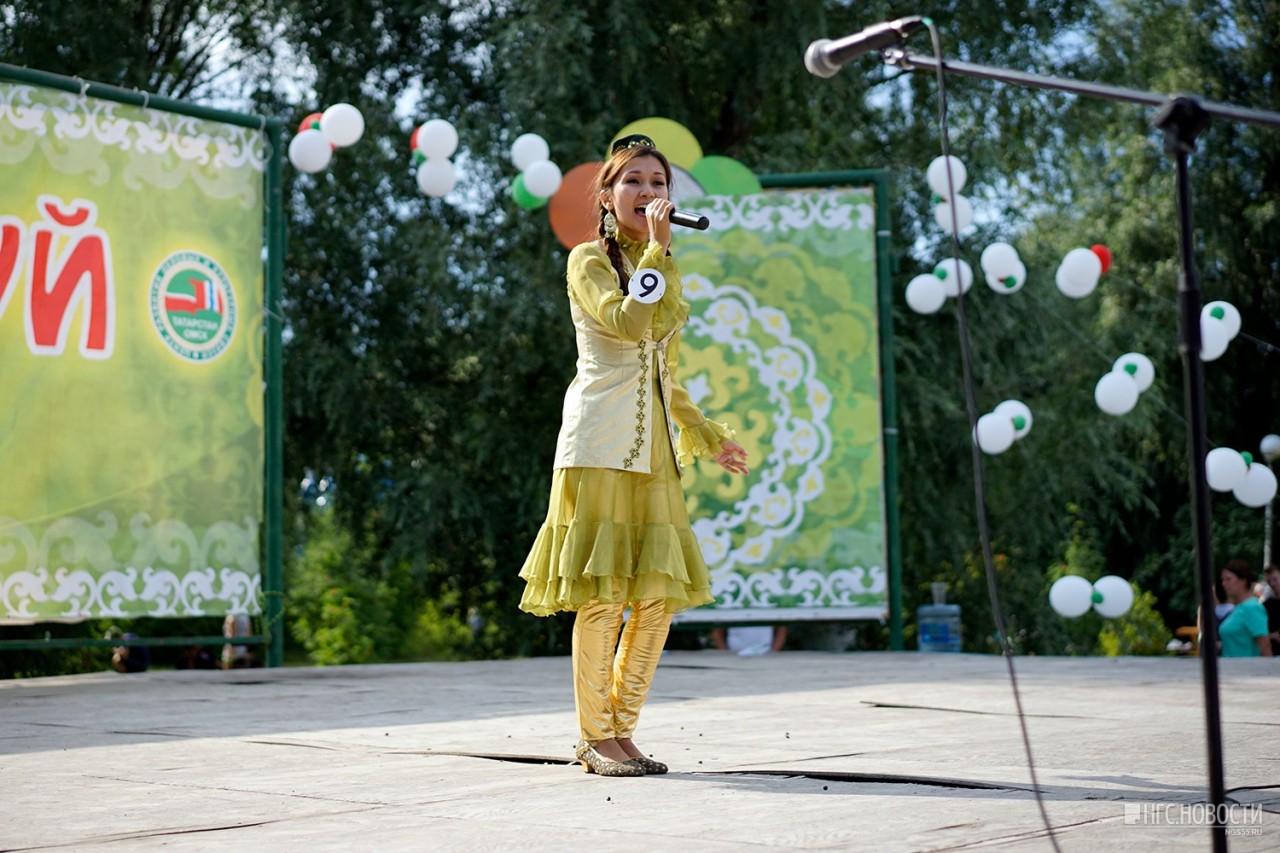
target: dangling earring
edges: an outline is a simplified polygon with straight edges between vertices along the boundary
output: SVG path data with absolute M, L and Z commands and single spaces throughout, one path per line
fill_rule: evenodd
M 617 232 L 617 221 L 612 211 L 607 211 L 602 220 L 602 225 L 605 237 L 609 239 L 615 239 Z

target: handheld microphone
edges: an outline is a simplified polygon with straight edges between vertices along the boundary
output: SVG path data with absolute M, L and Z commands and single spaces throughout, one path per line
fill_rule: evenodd
M 844 65 L 871 51 L 883 50 L 898 45 L 913 33 L 924 26 L 924 18 L 920 16 L 910 16 L 893 21 L 877 24 L 851 35 L 836 40 L 820 39 L 811 43 L 805 53 L 804 60 L 807 70 L 816 76 L 827 78 L 834 76 Z
M 709 226 L 709 219 L 705 216 L 700 215 L 678 210 L 672 209 L 669 218 L 672 224 L 699 230 L 706 230 Z

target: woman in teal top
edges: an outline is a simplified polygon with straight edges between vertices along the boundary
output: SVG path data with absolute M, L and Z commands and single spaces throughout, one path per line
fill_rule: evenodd
M 1251 566 L 1243 560 L 1231 560 L 1223 568 L 1221 574 L 1222 586 L 1228 601 L 1236 605 L 1219 627 L 1221 646 L 1220 657 L 1272 657 L 1272 651 L 1268 636 L 1268 624 L 1266 610 L 1253 594 L 1256 576 Z

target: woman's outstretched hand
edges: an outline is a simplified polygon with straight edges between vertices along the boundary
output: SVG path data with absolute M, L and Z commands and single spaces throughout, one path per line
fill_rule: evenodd
M 721 442 L 722 452 L 714 458 L 716 462 L 729 472 L 745 475 L 750 474 L 747 464 L 747 452 L 742 446 L 731 440 L 725 440 Z

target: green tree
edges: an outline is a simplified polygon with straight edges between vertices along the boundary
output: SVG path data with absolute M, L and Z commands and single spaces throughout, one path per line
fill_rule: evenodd
M 521 210 L 506 193 L 516 174 L 506 155 L 511 141 L 526 130 L 543 134 L 562 167 L 598 159 L 612 133 L 633 119 L 660 114 L 690 127 L 707 152 L 735 157 L 762 174 L 877 167 L 891 170 L 895 291 L 950 250 L 935 224 L 923 169 L 940 152 L 934 76 L 895 70 L 866 57 L 829 81 L 810 77 L 800 61 L 807 43 L 898 16 L 889 3 L 663 0 L 641 6 L 604 2 L 416 2 L 300 0 L 126 4 L 89 29 L 75 3 L 0 2 L 0 59 L 66 74 L 262 112 L 290 122 L 341 100 L 360 106 L 367 134 L 316 176 L 286 170 L 290 241 L 285 280 L 286 482 L 298 484 L 307 468 L 335 477 L 334 505 L 324 513 L 298 508 L 289 548 L 300 641 L 310 650 L 344 648 L 349 659 L 546 653 L 566 649 L 568 621 L 520 615 L 516 574 L 544 512 L 561 397 L 574 367 L 563 285 L 564 255 L 541 214 Z M 1002 561 L 996 568 L 1012 632 L 1023 650 L 1063 651 L 1041 617 L 1048 585 L 1077 533 L 1091 543 L 1107 572 L 1140 579 L 1167 621 L 1186 614 L 1186 470 L 1175 318 L 1176 249 L 1169 165 L 1142 109 L 951 76 L 947 82 L 951 143 L 970 171 L 967 193 L 984 214 L 963 250 L 976 270 L 978 249 L 996 238 L 1014 241 L 1033 275 L 1019 298 L 998 299 L 979 284 L 968 304 L 979 414 L 1008 398 L 1024 399 L 1036 414 L 1032 433 L 1002 457 L 986 457 L 985 502 Z M 950 58 L 1149 89 L 1183 89 L 1250 106 L 1274 106 L 1279 35 L 1274 3 L 1003 0 L 979 5 L 947 1 L 931 10 Z M 1276 228 L 1280 151 L 1273 133 L 1215 121 L 1194 160 L 1198 249 L 1206 296 L 1233 300 L 1245 317 L 1245 336 L 1208 369 L 1211 440 L 1247 449 L 1273 427 L 1275 318 Z M 902 535 L 909 615 L 938 578 L 965 590 L 965 617 L 990 622 L 976 532 L 974 491 L 955 315 L 917 316 L 896 301 L 893 308 L 901 441 Z M 460 129 L 459 188 L 445 200 L 423 198 L 414 182 L 407 141 L 414 125 L 438 116 Z M 1088 395 L 1118 354 L 1143 350 L 1157 363 L 1157 383 L 1132 414 L 1117 420 L 1099 413 Z M 1054 291 L 1051 270 L 1069 247 L 1105 241 L 1117 259 L 1094 298 L 1069 304 Z M 1234 508 L 1215 497 L 1218 521 L 1236 531 Z M 373 618 L 389 630 L 359 635 Z M 910 48 L 931 50 L 923 33 Z
M 1109 103 L 1079 101 L 1072 123 L 1081 130 L 1074 146 L 1062 152 L 1071 204 L 1037 222 L 1040 232 L 1087 229 L 1110 246 L 1117 260 L 1091 326 L 1125 348 L 1145 352 L 1156 364 L 1157 382 L 1140 404 L 1155 403 L 1140 429 L 1127 425 L 1116 437 L 1134 469 L 1143 472 L 1145 499 L 1097 522 L 1099 539 L 1114 568 L 1128 569 L 1139 583 L 1157 594 L 1157 608 L 1170 626 L 1193 624 L 1197 589 L 1190 530 L 1189 480 L 1176 309 L 1178 274 L 1173 168 L 1149 110 Z M 1221 358 L 1204 366 L 1209 444 L 1256 452 L 1260 437 L 1277 429 L 1273 420 L 1280 382 L 1277 376 L 1277 295 L 1274 287 L 1280 243 L 1273 221 L 1280 199 L 1280 137 L 1272 130 L 1214 118 L 1191 156 L 1195 258 L 1204 301 L 1227 300 L 1240 309 L 1243 331 Z M 1092 30 L 1084 73 L 1103 82 L 1157 91 L 1187 92 L 1245 107 L 1273 110 L 1279 101 L 1275 69 L 1280 66 L 1280 9 L 1273 3 L 1183 1 L 1147 2 L 1111 2 Z M 1242 555 L 1256 563 L 1263 536 L 1261 510 L 1245 510 L 1229 495 L 1212 495 L 1214 563 Z

